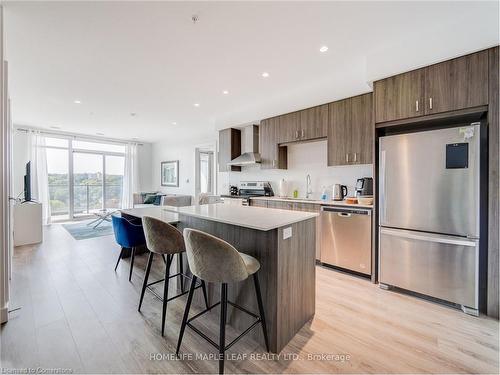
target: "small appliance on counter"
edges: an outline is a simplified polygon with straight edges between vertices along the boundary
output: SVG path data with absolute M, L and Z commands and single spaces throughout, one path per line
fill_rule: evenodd
M 357 179 L 356 186 L 355 191 L 356 189 L 356 197 L 363 196 L 372 196 L 373 194 L 373 178 L 367 177 L 362 177 L 364 178 Z
M 274 196 L 274 192 L 269 181 L 243 181 L 239 183 L 239 189 L 237 194 L 233 195 L 230 187 L 230 195 L 224 195 L 220 196 L 225 200 L 228 199 L 232 201 L 232 203 L 237 203 L 245 206 L 249 206 L 249 200 L 251 197 Z
M 348 192 L 347 186 L 345 185 L 338 184 L 334 184 L 333 187 L 332 199 L 336 201 L 341 201 L 347 196 Z
M 236 186 L 230 186 L 229 190 L 229 194 L 232 196 L 237 196 L 238 194 L 238 187 Z

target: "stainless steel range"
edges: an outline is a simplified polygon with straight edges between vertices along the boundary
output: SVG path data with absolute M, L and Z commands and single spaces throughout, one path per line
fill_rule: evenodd
M 253 197 L 274 196 L 274 193 L 270 182 L 266 181 L 243 181 L 239 183 L 237 195 L 221 195 L 225 202 L 238 204 L 245 205 L 249 205 L 249 199 Z

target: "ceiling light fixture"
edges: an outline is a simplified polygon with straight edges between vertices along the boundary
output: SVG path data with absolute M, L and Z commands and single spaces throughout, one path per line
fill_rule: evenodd
M 77 104 L 81 104 L 81 101 L 79 100 L 74 100 L 74 103 Z
M 201 105 L 198 103 L 194 103 L 194 104 L 195 107 L 199 107 Z
M 229 91 L 228 90 L 224 90 L 222 93 L 225 95 L 229 94 Z
M 177 125 L 177 122 L 172 122 L 172 125 Z
M 327 51 L 328 51 L 328 46 L 323 46 L 318 50 L 323 53 Z
M 132 112 L 130 114 L 131 117 L 135 117 L 137 114 L 138 113 Z
M 267 72 L 263 72 L 262 75 L 262 77 L 266 78 L 269 77 L 269 73 Z

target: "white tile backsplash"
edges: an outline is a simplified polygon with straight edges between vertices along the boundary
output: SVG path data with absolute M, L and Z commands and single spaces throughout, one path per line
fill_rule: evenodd
M 243 167 L 241 172 L 223 172 L 219 173 L 219 194 L 227 194 L 230 185 L 237 185 L 241 181 L 270 181 L 272 185 L 274 192 L 277 196 L 279 189 L 279 181 L 283 178 L 287 181 L 289 196 L 294 189 L 298 189 L 299 197 L 304 197 L 306 193 L 306 177 L 309 173 L 311 177 L 311 186 L 313 193 L 313 198 L 320 198 L 323 186 L 325 186 L 330 197 L 333 184 L 338 183 L 348 186 L 349 195 L 354 195 L 355 184 L 357 179 L 363 177 L 373 177 L 373 164 L 329 167 L 327 165 L 327 140 L 314 142 L 302 143 L 288 146 L 288 170 L 261 170 L 259 165 Z

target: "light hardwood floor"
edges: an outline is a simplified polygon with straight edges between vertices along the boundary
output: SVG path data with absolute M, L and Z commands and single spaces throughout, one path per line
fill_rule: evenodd
M 146 255 L 140 255 L 136 261 L 132 283 L 128 282 L 128 261 L 122 261 L 116 273 L 112 271 L 119 251 L 112 236 L 76 241 L 59 225 L 53 225 L 45 231 L 45 239 L 42 245 L 16 248 L 14 253 L 11 309 L 20 308 L 10 314 L 10 321 L 1 327 L 1 368 L 35 367 L 71 369 L 75 372 L 114 373 L 212 373 L 217 371 L 217 361 L 194 358 L 176 360 L 169 358 L 175 351 L 185 296 L 169 304 L 165 339 L 160 336 L 161 303 L 150 294 L 146 294 L 142 313 L 136 312 Z M 484 317 L 474 318 L 453 309 L 379 288 L 366 280 L 318 267 L 316 290 L 316 315 L 286 347 L 279 358 L 258 359 L 250 355 L 265 355 L 262 346 L 247 337 L 231 348 L 228 355 L 243 356 L 226 362 L 226 372 L 247 373 L 499 373 L 499 351 L 498 322 Z M 215 349 L 187 329 L 181 352 L 185 354 L 216 355 Z M 197 323 L 217 337 L 218 310 Z M 165 268 L 159 258 L 154 267 L 155 277 Z M 348 358 L 311 358 L 310 355 L 344 355 Z M 165 355 L 162 360 L 151 360 L 151 354 Z M 229 340 L 237 334 L 229 329 Z

